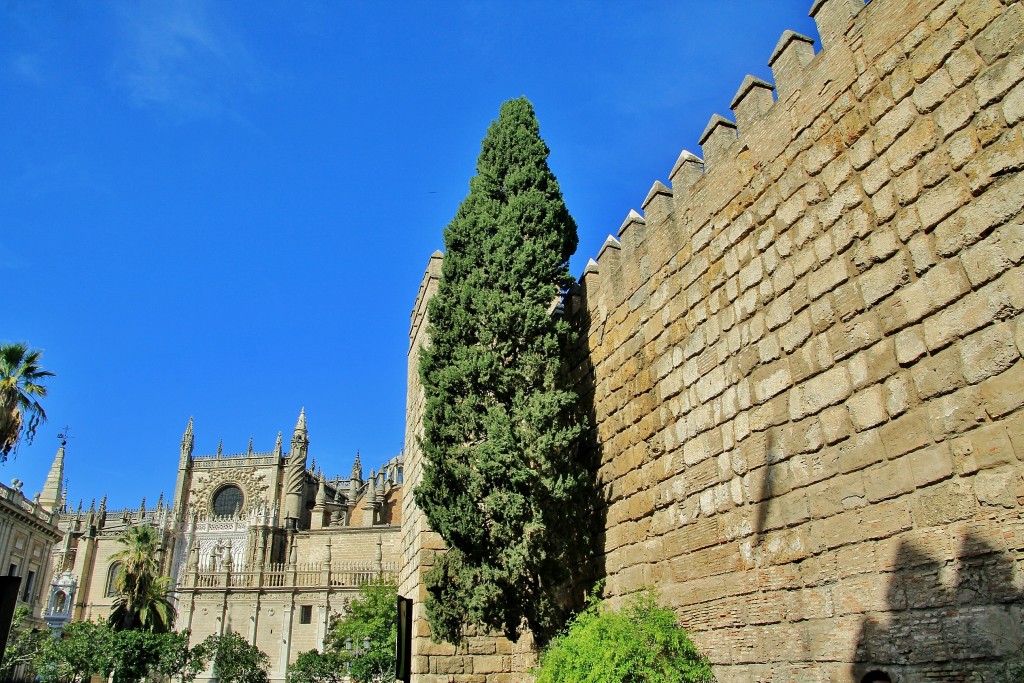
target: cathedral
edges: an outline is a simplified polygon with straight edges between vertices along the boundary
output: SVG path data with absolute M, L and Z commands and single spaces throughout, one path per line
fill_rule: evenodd
M 287 665 L 303 651 L 321 648 L 330 625 L 367 580 L 395 578 L 399 556 L 403 468 L 401 454 L 364 479 L 358 453 L 349 476 L 328 477 L 308 458 L 309 440 L 304 409 L 294 428 L 286 452 L 280 431 L 272 452 L 254 452 L 251 441 L 246 453 L 194 455 L 194 432 L 191 418 L 182 438 L 173 500 L 133 509 L 108 510 L 105 498 L 85 509 L 69 510 L 56 482 L 63 481 L 64 446 L 58 451 L 42 497 L 57 510 L 60 539 L 53 549 L 51 585 L 60 586 L 59 605 L 66 605 L 67 617 L 74 620 L 105 620 L 112 610 L 119 564 L 113 557 L 123 546 L 117 540 L 130 525 L 153 525 L 161 537 L 161 571 L 172 578 L 177 612 L 176 629 L 191 629 L 191 644 L 231 631 L 241 635 L 269 655 L 271 680 L 285 681 Z

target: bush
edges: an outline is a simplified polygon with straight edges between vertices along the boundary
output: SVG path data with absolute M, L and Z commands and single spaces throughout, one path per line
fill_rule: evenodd
M 669 609 L 659 606 L 653 592 L 647 591 L 635 598 L 620 611 L 602 610 L 600 602 L 595 602 L 573 619 L 563 633 L 554 640 L 542 655 L 536 683 L 706 683 L 715 680 L 707 658 L 701 655 Z

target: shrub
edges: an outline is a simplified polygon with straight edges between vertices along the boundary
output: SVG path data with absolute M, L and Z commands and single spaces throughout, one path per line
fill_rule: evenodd
M 595 602 L 573 619 L 563 633 L 554 640 L 542 655 L 537 673 L 537 683 L 708 683 L 715 680 L 707 658 L 701 655 L 683 628 L 679 626 L 672 611 L 659 605 L 653 592 L 648 590 L 636 597 L 620 611 L 604 610 L 600 602 Z

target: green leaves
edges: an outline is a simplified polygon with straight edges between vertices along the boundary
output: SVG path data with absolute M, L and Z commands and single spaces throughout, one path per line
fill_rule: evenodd
M 396 663 L 395 648 L 397 639 L 396 608 L 397 588 L 395 583 L 381 582 L 361 585 L 359 596 L 350 603 L 347 614 L 335 624 L 331 634 L 329 648 L 349 670 L 354 681 L 379 681 L 384 683 L 394 680 Z
M 567 352 L 574 341 L 567 322 L 552 314 L 553 304 L 572 284 L 567 262 L 577 245 L 576 227 L 563 202 L 558 184 L 547 165 L 548 152 L 530 102 L 522 98 L 505 103 L 483 142 L 470 191 L 445 231 L 446 252 L 438 288 L 429 305 L 429 345 L 420 352 L 420 373 L 425 395 L 423 426 L 424 475 L 415 500 L 450 549 L 426 576 L 429 597 L 426 607 L 433 635 L 455 643 L 468 625 L 484 626 L 517 638 L 524 622 L 541 641 L 558 630 L 572 605 L 564 586 L 579 579 L 589 547 L 590 477 L 578 454 L 585 421 L 568 378 Z
M 653 592 L 647 591 L 634 598 L 622 611 L 605 610 L 599 602 L 592 605 L 577 616 L 562 635 L 556 638 L 542 655 L 535 683 L 710 683 L 714 678 L 709 662 L 695 647 L 670 610 L 659 606 Z
M 116 631 L 107 624 L 91 622 L 72 622 L 67 624 L 60 639 L 54 639 L 46 631 L 45 639 L 36 655 L 34 664 L 42 681 L 57 683 L 87 681 L 94 674 L 106 679 L 113 673 L 114 681 L 136 681 L 152 674 L 175 678 L 184 682 L 193 681 L 205 666 L 206 655 L 202 645 L 189 649 L 188 644 L 190 634 L 187 630 L 181 633 L 157 633 L 141 630 Z
M 43 351 L 30 349 L 26 344 L 17 343 L 0 345 L 0 463 L 4 462 L 11 453 L 15 452 L 20 439 L 24 436 L 26 443 L 32 443 L 36 429 L 47 417 L 38 399 L 46 397 L 47 389 L 40 382 L 46 378 L 54 376 L 53 372 L 43 370 L 38 363 Z
M 156 529 L 147 525 L 130 526 L 117 540 L 125 547 L 113 555 L 111 559 L 120 563 L 121 567 L 114 584 L 117 596 L 108 622 L 117 629 L 141 628 L 159 632 L 169 631 L 173 625 L 175 610 L 169 596 L 171 584 L 169 577 L 159 576 L 159 563 L 157 556 L 159 549 L 159 536 Z
M 267 683 L 269 679 L 267 672 L 269 665 L 269 659 L 265 653 L 235 632 L 228 632 L 221 636 L 208 636 L 200 646 L 203 650 L 206 659 L 212 659 L 213 676 L 221 683 Z

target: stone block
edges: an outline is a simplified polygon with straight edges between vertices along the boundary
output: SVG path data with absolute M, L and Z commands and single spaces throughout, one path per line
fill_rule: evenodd
M 889 459 L 897 458 L 931 443 L 932 439 L 926 409 L 918 408 L 897 419 L 890 422 L 880 428 L 879 433 Z
M 983 29 L 1003 12 L 1004 6 L 997 0 L 976 0 L 972 2 L 962 4 L 957 10 L 957 15 L 967 28 L 970 35 L 975 35 Z
M 847 402 L 855 430 L 859 432 L 882 423 L 888 419 L 885 409 L 885 402 L 883 388 L 879 385 L 873 385 L 854 394 Z
M 1012 54 L 981 73 L 973 83 L 979 107 L 985 107 L 1000 98 L 1024 78 L 1024 45 L 1016 49 Z
M 805 416 L 819 412 L 823 408 L 845 401 L 851 395 L 852 387 L 846 368 L 837 366 L 806 381 L 792 390 L 789 399 L 789 412 L 792 419 L 800 419 Z
M 1024 82 L 1014 87 L 1004 98 L 1002 104 L 1002 113 L 1007 125 L 1010 126 L 1014 125 L 1024 118 Z
M 1009 172 L 1018 170 L 1024 167 L 1024 135 L 1019 128 L 1007 132 L 996 141 L 987 147 L 971 161 L 964 166 L 964 171 L 972 192 L 977 194 L 1000 176 Z
M 937 127 L 931 117 L 921 117 L 914 122 L 910 129 L 900 136 L 885 153 L 883 157 L 889 165 L 892 173 L 896 176 L 911 168 L 923 158 L 926 153 L 934 149 L 938 135 Z M 933 78 L 945 72 L 939 71 Z
M 967 188 L 955 177 L 951 177 L 946 181 L 924 193 L 920 198 L 916 206 L 922 227 L 926 230 L 931 228 L 950 215 L 970 200 L 971 196 Z
M 823 437 L 828 446 L 846 438 L 852 434 L 853 430 L 853 424 L 851 420 L 849 410 L 844 406 L 834 406 L 821 412 L 820 419 Z
M 1018 4 L 1013 4 L 1008 10 L 998 17 L 975 37 L 974 45 L 979 55 L 990 65 L 997 59 L 1006 55 L 1024 42 L 1024 9 Z
M 977 506 L 973 491 L 966 483 L 954 479 L 950 481 L 934 485 L 922 490 L 917 493 L 913 511 L 914 520 L 919 528 L 943 525 L 973 517 Z
M 985 65 L 972 44 L 966 43 L 949 57 L 943 67 L 948 73 L 954 86 L 960 88 L 969 83 L 982 69 Z
M 874 140 L 875 152 L 880 155 L 884 152 L 895 142 L 897 138 L 910 128 L 917 119 L 918 113 L 911 99 L 905 99 L 878 120 L 874 130 Z
M 931 112 L 940 104 L 954 91 L 956 87 L 949 72 L 945 69 L 941 68 L 936 71 L 917 87 L 913 96 L 913 100 L 916 107 L 922 114 Z
M 911 373 L 917 394 L 924 399 L 948 393 L 963 385 L 964 381 L 961 369 L 958 349 L 952 348 L 923 359 L 911 368 Z
M 1024 259 L 1024 226 L 1017 223 L 1005 225 L 961 254 L 961 261 L 968 279 L 975 288 L 996 277 Z
M 833 358 L 837 361 L 844 359 L 862 349 L 868 348 L 882 339 L 882 330 L 878 315 L 873 310 L 869 310 L 851 320 L 842 322 L 832 327 L 828 332 L 828 342 L 833 351 Z
M 869 430 L 855 435 L 845 441 L 840 443 L 838 447 L 838 467 L 840 472 L 847 473 L 862 469 L 885 459 L 885 451 L 878 430 Z
M 1018 361 L 1010 368 L 999 375 L 986 380 L 980 384 L 981 399 L 988 414 L 994 419 L 1010 413 L 1024 404 L 1024 362 Z
M 885 262 L 877 264 L 860 276 L 859 285 L 865 302 L 869 307 L 884 298 L 900 287 L 910 282 L 910 274 L 906 256 L 902 252 L 898 252 Z
M 927 405 L 932 432 L 937 439 L 947 438 L 974 428 L 985 421 L 985 411 L 982 401 L 982 392 L 976 387 L 966 387 L 955 392 L 932 400 Z
M 980 471 L 974 478 L 974 490 L 979 503 L 983 505 L 1011 508 L 1017 507 L 1018 501 L 1017 493 L 1020 482 L 1020 475 L 1018 469 L 1013 467 L 1005 467 L 1001 469 Z
M 912 75 L 919 84 L 926 79 L 958 48 L 967 40 L 968 36 L 966 29 L 959 21 L 950 21 L 943 28 L 936 32 L 915 50 L 911 58 Z
M 958 472 L 962 474 L 969 474 L 981 469 L 989 469 L 1014 463 L 1018 460 L 1004 424 L 998 423 L 974 430 L 952 441 L 951 445 Z
M 925 321 L 924 328 L 925 340 L 930 349 L 941 349 L 957 339 L 1017 311 L 1013 288 L 1010 284 L 1008 275 L 1004 275 L 1003 279 L 997 280 L 970 294 Z
M 868 502 L 875 503 L 902 495 L 914 490 L 914 479 L 910 464 L 905 457 L 890 461 L 883 461 L 863 471 L 864 487 L 865 495 Z
M 1011 324 L 1003 323 L 988 327 L 962 340 L 958 345 L 961 357 L 961 365 L 965 380 L 972 385 L 1004 371 L 1021 359 L 1014 338 Z
M 909 496 L 902 497 L 868 506 L 857 511 L 858 527 L 854 540 L 866 540 L 887 538 L 908 529 L 913 526 Z
M 892 418 L 901 415 L 909 409 L 911 396 L 910 382 L 908 373 L 901 373 L 886 380 L 884 386 L 886 393 L 886 410 Z
M 916 451 L 901 459 L 909 461 L 910 468 L 913 474 L 913 483 L 916 487 L 921 488 L 947 478 L 953 475 L 954 469 L 952 453 L 948 444 L 939 444 Z
M 963 89 L 954 93 L 934 111 L 933 116 L 942 139 L 947 139 L 956 132 L 960 131 L 971 122 L 977 110 L 973 89 Z
M 927 353 L 927 349 L 923 335 L 923 329 L 920 325 L 899 331 L 895 338 L 895 353 L 897 362 L 902 366 L 909 365 Z
M 974 158 L 981 146 L 976 132 L 972 129 L 967 129 L 955 133 L 949 140 L 947 148 L 952 169 L 959 170 L 969 161 Z

